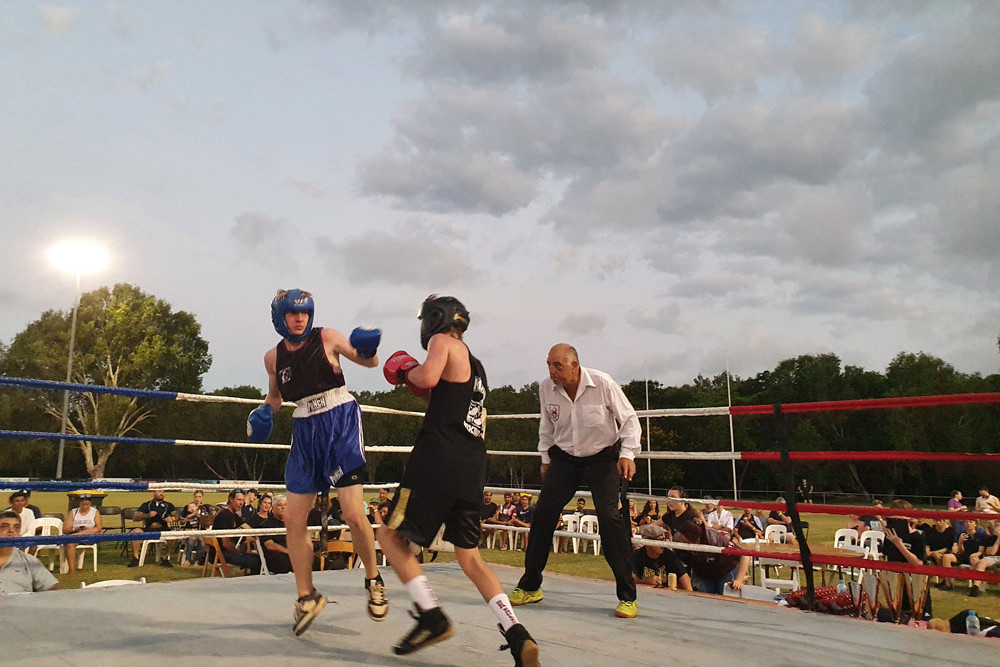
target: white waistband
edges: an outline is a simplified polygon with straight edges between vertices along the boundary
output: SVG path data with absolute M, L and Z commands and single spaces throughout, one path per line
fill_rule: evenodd
M 325 392 L 305 397 L 296 401 L 297 405 L 292 415 L 293 418 L 302 418 L 329 411 L 338 406 L 356 400 L 345 387 L 336 387 Z

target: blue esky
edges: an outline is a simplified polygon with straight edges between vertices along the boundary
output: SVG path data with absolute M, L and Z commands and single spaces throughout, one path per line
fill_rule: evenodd
M 205 3 L 8 2 L 0 9 L 0 195 L 0 340 L 7 342 L 46 309 L 71 307 L 73 281 L 46 264 L 45 250 L 68 235 L 100 239 L 112 252 L 112 265 L 100 276 L 84 278 L 83 289 L 127 281 L 197 316 L 215 359 L 204 388 L 263 383 L 262 354 L 275 340 L 267 305 L 278 287 L 309 288 L 318 298 L 317 323 L 346 331 L 363 322 L 385 329 L 384 352 L 419 349 L 415 311 L 429 292 L 455 294 L 473 312 L 468 341 L 495 384 L 523 385 L 543 376 L 546 349 L 561 340 L 577 345 L 584 364 L 608 370 L 622 383 L 645 374 L 672 385 L 724 370 L 748 377 L 798 354 L 834 352 L 846 363 L 882 371 L 898 351 L 933 353 L 966 372 L 997 372 L 1000 177 L 1000 6 L 992 2 L 508 2 L 374 3 L 277 0 Z M 347 368 L 349 387 L 385 389 L 380 372 Z

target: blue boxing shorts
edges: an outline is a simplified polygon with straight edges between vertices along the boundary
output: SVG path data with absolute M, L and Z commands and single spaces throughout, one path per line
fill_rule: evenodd
M 362 472 L 366 462 L 364 451 L 360 406 L 343 386 L 296 401 L 298 406 L 293 413 L 293 435 L 292 446 L 285 470 L 286 487 L 289 492 L 300 494 L 315 494 L 328 490 L 331 486 L 344 487 L 362 483 Z

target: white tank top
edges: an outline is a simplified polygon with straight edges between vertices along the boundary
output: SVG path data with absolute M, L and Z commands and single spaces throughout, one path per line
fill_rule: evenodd
M 76 530 L 88 528 L 93 528 L 96 524 L 96 520 L 97 508 L 92 506 L 89 513 L 83 515 L 78 508 L 73 510 L 73 528 Z

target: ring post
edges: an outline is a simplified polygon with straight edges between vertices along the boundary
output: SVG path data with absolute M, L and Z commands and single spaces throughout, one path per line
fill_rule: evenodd
M 807 595 L 807 604 L 809 609 L 815 609 L 815 592 L 811 552 L 802 528 L 799 514 L 795 502 L 795 479 L 790 459 L 787 429 L 787 416 L 782 412 L 780 404 L 775 404 L 773 408 L 775 417 L 775 431 L 781 456 L 782 468 L 785 484 L 786 509 L 791 518 L 793 530 L 798 541 L 801 560 L 806 579 Z

